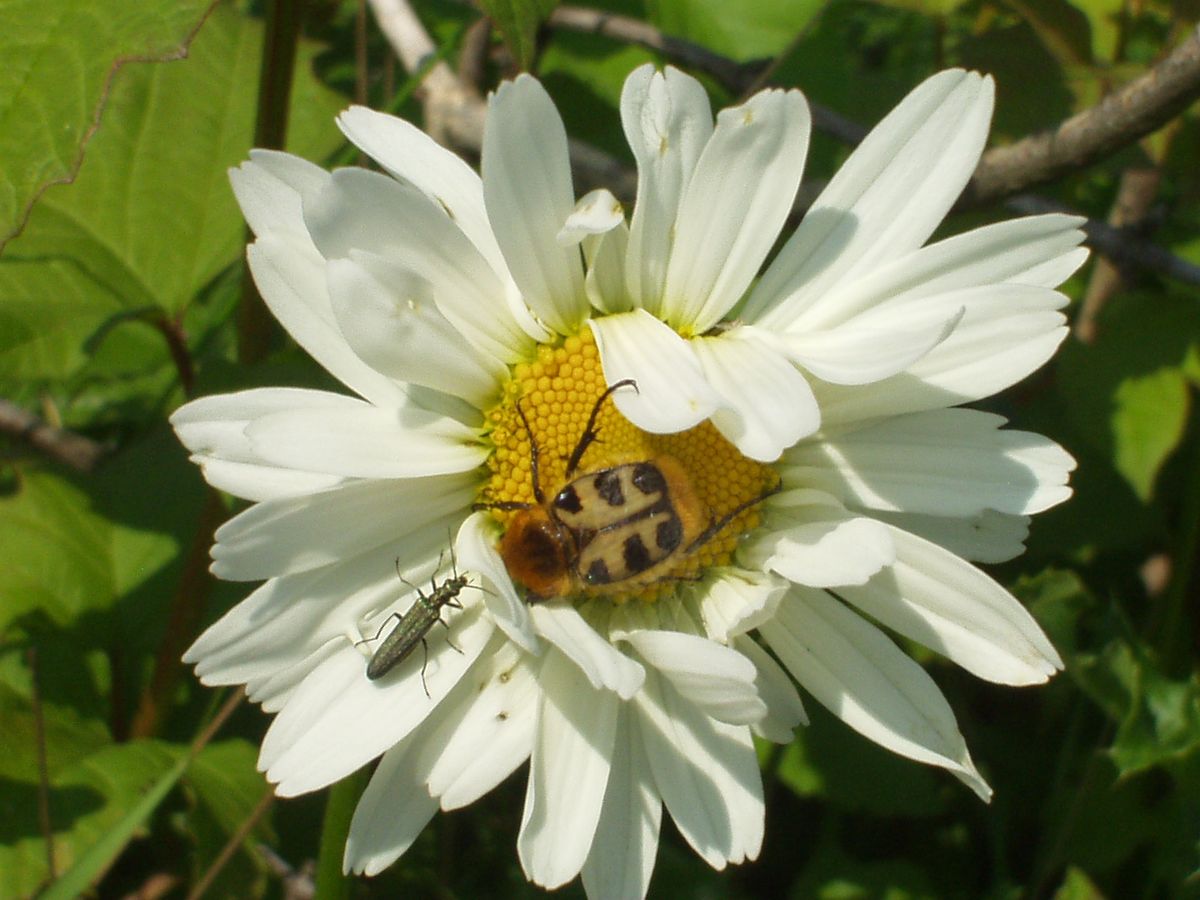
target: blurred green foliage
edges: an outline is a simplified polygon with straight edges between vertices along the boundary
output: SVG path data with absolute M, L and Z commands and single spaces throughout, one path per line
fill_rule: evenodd
M 214 713 L 216 699 L 187 674 L 155 693 L 156 662 L 193 638 L 199 623 L 178 624 L 177 606 L 200 603 L 207 623 L 238 600 L 239 588 L 197 582 L 193 559 L 207 550 L 215 505 L 164 423 L 189 390 L 196 395 L 261 383 L 324 384 L 325 376 L 280 338 L 270 359 L 250 371 L 236 367 L 236 318 L 244 228 L 225 175 L 251 148 L 264 24 L 257 4 L 209 6 L 206 0 L 6 2 L 1 3 L 0 234 L 18 233 L 0 255 L 0 396 L 101 442 L 110 452 L 95 473 L 74 474 L 5 437 L 0 489 L 0 898 L 32 896 L 49 878 L 38 796 L 46 788 L 55 870 L 98 881 L 100 896 L 120 896 L 164 875 L 180 896 L 201 878 L 268 791 L 253 763 L 267 717 L 243 707 L 185 769 L 179 762 Z M 1035 521 L 1027 554 L 997 573 L 1031 607 L 1064 655 L 1068 670 L 1045 688 L 1014 691 L 980 683 L 932 657 L 928 659 L 997 798 L 987 808 L 946 775 L 888 755 L 810 705 L 813 721 L 788 748 L 761 748 L 768 794 L 767 840 L 759 863 L 711 873 L 667 826 L 651 895 L 678 897 L 1054 897 L 1066 899 L 1200 895 L 1200 703 L 1196 558 L 1200 536 L 1200 429 L 1193 402 L 1200 379 L 1200 292 L 1145 271 L 1129 274 L 1100 313 L 1094 342 L 1069 341 L 1053 364 L 987 405 L 1063 443 L 1079 459 L 1075 500 Z M 979 67 L 998 80 L 994 145 L 1054 124 L 1150 66 L 1194 26 L 1199 4 L 1151 0 L 758 0 L 615 0 L 600 4 L 741 62 L 776 60 L 773 83 L 800 86 L 812 100 L 868 125 L 920 80 L 943 65 Z M 574 134 L 628 161 L 616 107 L 624 75 L 639 62 L 670 60 L 614 39 L 545 27 L 553 0 L 486 0 L 496 25 L 485 88 L 520 64 L 542 76 Z M 399 865 L 355 889 L 358 895 L 531 896 L 513 852 L 524 786 L 520 775 L 468 810 L 438 817 Z M 1162 179 L 1149 213 L 1155 241 L 1192 263 L 1200 263 L 1200 135 L 1195 112 L 1044 193 L 1099 220 L 1108 217 L 1126 168 L 1156 167 Z M 355 92 L 354 2 L 310 0 L 291 102 L 289 150 L 321 162 L 345 152 L 332 118 Z M 321 796 L 277 802 L 212 886 L 210 897 L 280 896 L 263 844 L 294 870 L 317 857 L 322 807 Z M 368 102 L 419 119 L 410 83 L 389 73 L 384 40 L 373 30 L 366 45 Z M 449 0 L 417 4 L 425 23 L 452 62 L 477 11 Z M 818 133 L 807 179 L 827 179 L 848 148 Z M 1077 302 L 1093 277 L 1089 266 L 1066 289 Z M 949 221 L 950 233 L 981 221 L 975 212 Z M 716 104 L 737 93 L 707 77 Z

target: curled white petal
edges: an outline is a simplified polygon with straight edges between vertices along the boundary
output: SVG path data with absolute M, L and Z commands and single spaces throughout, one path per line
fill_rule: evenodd
M 646 676 L 642 666 L 622 653 L 595 631 L 572 605 L 565 603 L 538 603 L 531 607 L 532 619 L 537 632 L 553 644 L 581 670 L 594 688 L 611 690 L 623 699 L 630 699 L 640 688 Z
M 621 636 L 632 645 L 643 659 L 669 681 L 684 699 L 691 702 L 717 720 L 738 725 L 756 723 L 766 714 L 766 706 L 758 696 L 755 685 L 756 670 L 753 664 L 738 652 L 706 638 L 674 631 L 656 630 L 635 630 Z
M 610 385 L 629 378 L 637 383 L 637 390 L 620 390 L 614 394 L 613 401 L 624 416 L 637 426 L 652 433 L 672 433 L 685 430 L 708 418 L 720 403 L 720 397 L 709 384 L 691 347 L 666 325 L 643 310 L 639 310 L 588 320 L 600 354 L 606 382 Z
M 526 651 L 535 654 L 541 651 L 528 606 L 519 596 L 503 561 L 496 550 L 493 530 L 489 525 L 489 516 L 483 512 L 475 512 L 462 524 L 456 544 L 459 560 L 464 569 L 479 572 L 486 583 L 484 602 L 496 623 L 507 636 Z

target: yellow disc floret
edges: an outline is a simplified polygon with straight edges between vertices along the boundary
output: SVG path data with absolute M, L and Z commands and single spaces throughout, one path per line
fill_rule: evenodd
M 605 485 L 624 497 L 623 490 L 638 497 L 629 501 L 633 523 L 602 532 L 613 543 L 609 559 L 592 547 L 589 571 L 577 558 L 571 562 L 579 568 L 541 596 L 607 597 L 618 603 L 631 599 L 655 600 L 679 582 L 698 579 L 707 568 L 729 563 L 739 537 L 758 525 L 759 511 L 755 501 L 778 486 L 778 477 L 772 468 L 744 457 L 707 421 L 681 434 L 652 434 L 638 429 L 618 412 L 612 400 L 600 403 L 607 387 L 592 333 L 587 329 L 556 346 L 542 345 L 535 361 L 517 365 L 499 403 L 485 414 L 495 450 L 489 459 L 490 477 L 480 493 L 479 505 L 490 509 L 505 528 L 546 528 L 569 535 L 576 544 L 583 533 L 589 541 L 597 529 L 579 525 L 591 513 L 586 504 L 604 505 L 596 492 L 606 498 Z M 629 559 L 621 540 L 644 541 L 652 558 L 643 560 L 647 565 L 629 573 L 622 571 L 622 559 Z M 573 472 L 568 471 L 570 461 L 587 430 L 590 415 L 595 411 L 594 440 L 588 443 Z M 570 517 L 565 510 L 547 509 L 565 488 L 577 505 Z M 510 550 L 506 560 L 513 577 L 527 585 L 537 584 L 514 571 L 522 561 L 510 558 L 517 553 L 536 553 L 536 550 Z M 615 522 L 624 514 L 622 506 L 612 506 L 593 514 L 611 516 Z M 655 527 L 667 530 L 659 533 L 661 545 L 674 548 L 669 554 L 655 549 Z M 584 480 L 593 473 L 607 473 L 599 486 Z M 534 487 L 534 442 L 537 449 L 538 486 Z M 675 544 L 662 544 L 662 533 L 669 542 L 676 532 L 682 535 Z M 538 560 L 523 561 L 537 568 Z M 661 484 L 661 503 L 655 486 Z

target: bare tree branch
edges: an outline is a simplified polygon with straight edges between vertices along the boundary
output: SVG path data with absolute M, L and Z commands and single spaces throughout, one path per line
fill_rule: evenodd
M 90 472 L 106 451 L 103 446 L 85 437 L 51 426 L 21 407 L 7 400 L 0 400 L 0 432 L 20 439 L 47 456 L 80 472 Z
M 1163 126 L 1200 96 L 1200 28 L 1196 28 L 1180 46 L 1146 73 L 1103 99 L 1099 104 L 1068 119 L 1049 131 L 1027 137 L 1009 146 L 994 149 L 985 153 L 961 201 L 967 205 L 980 205 L 1019 192 L 1095 163 Z
M 429 68 L 422 85 L 422 100 L 426 129 L 438 142 L 478 150 L 482 143 L 485 106 L 478 96 L 467 86 L 445 62 L 438 60 Z M 410 74 L 418 72 L 436 57 L 437 49 L 407 0 L 368 0 L 381 30 Z

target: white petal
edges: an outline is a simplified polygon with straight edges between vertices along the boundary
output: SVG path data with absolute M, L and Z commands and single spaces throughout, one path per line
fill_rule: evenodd
M 327 660 L 344 648 L 344 642 L 339 640 L 327 643 L 304 658 L 283 669 L 277 670 L 264 676 L 250 679 L 246 684 L 246 696 L 250 702 L 260 704 L 265 713 L 274 714 L 283 708 L 306 678 Z
M 352 106 L 338 117 L 337 123 L 345 135 L 393 176 L 411 183 L 443 208 L 484 257 L 503 282 L 509 279 L 507 268 L 487 218 L 481 180 L 472 168 L 454 153 L 438 144 L 424 132 L 405 120 L 360 106 Z
M 772 616 L 781 598 L 790 585 L 787 581 L 771 573 L 757 570 L 732 568 L 721 573 L 701 594 L 698 602 L 699 612 L 706 633 L 713 639 L 727 644 L 734 637 L 753 629 Z
M 185 653 L 183 661 L 196 664 L 196 673 L 205 684 L 237 684 L 263 678 L 291 666 L 331 641 L 354 632 L 364 618 L 413 596 L 397 575 L 422 582 L 434 574 L 446 541 L 446 531 L 437 523 L 338 563 L 310 571 L 270 579 L 208 628 Z
M 734 642 L 734 648 L 753 663 L 756 669 L 755 688 L 769 710 L 767 715 L 753 725 L 754 733 L 773 742 L 786 744 L 792 742 L 794 729 L 799 725 L 808 725 L 808 718 L 793 681 L 774 659 L 749 635 L 739 635 Z
M 986 563 L 999 563 L 1008 561 L 1022 554 L 1029 531 L 1031 517 L 998 513 L 993 510 L 984 510 L 981 514 L 967 518 L 952 518 L 911 513 L 896 513 L 874 510 L 872 516 L 898 528 L 936 543 L 964 559 Z
M 530 607 L 534 625 L 538 633 L 552 643 L 583 672 L 593 688 L 612 690 L 623 699 L 628 699 L 641 688 L 645 675 L 643 667 L 623 654 L 594 630 L 570 603 L 552 602 L 535 604 Z
M 494 631 L 490 618 L 481 615 L 482 604 L 465 604 L 463 612 L 448 607 L 441 611 L 449 626 L 449 636 L 428 640 L 428 660 L 415 653 L 377 682 L 366 679 L 364 657 L 350 645 L 320 666 L 297 689 L 271 724 L 263 740 L 259 763 L 280 796 L 293 796 L 323 787 L 351 773 L 405 737 L 425 720 L 474 662 Z
M 1000 430 L 1005 420 L 999 416 L 969 409 L 944 409 L 899 416 L 821 441 L 811 441 L 792 449 L 786 461 L 789 478 L 803 479 L 805 469 L 821 469 L 836 477 L 839 495 L 860 508 L 960 517 L 977 516 L 987 509 L 1018 515 L 1040 512 L 1066 500 L 1072 493 L 1066 483 L 1075 461 L 1053 441 L 1029 432 Z
M 436 811 L 437 803 L 430 795 L 424 784 L 425 772 L 416 767 L 420 734 L 410 736 L 386 752 L 372 776 L 355 809 L 345 847 L 343 865 L 344 871 L 371 876 L 381 872 L 407 851 Z
M 747 567 L 774 571 L 795 583 L 819 587 L 847 584 L 860 584 L 894 560 L 894 550 L 888 528 L 870 518 L 856 516 L 818 497 L 814 503 L 809 496 L 815 492 L 793 491 L 776 496 L 772 501 L 772 515 L 766 526 L 760 529 L 739 552 L 739 561 Z
M 441 208 L 414 186 L 362 168 L 337 169 L 325 188 L 304 198 L 304 216 L 317 247 L 326 258 L 346 258 L 357 252 L 381 257 L 426 279 L 432 286 L 434 299 L 447 319 L 472 343 L 496 358 L 511 362 L 526 356 L 535 341 L 520 325 L 508 306 L 505 287 L 482 255 Z
M 514 279 L 528 305 L 542 321 L 560 333 L 568 334 L 578 330 L 587 314 L 582 261 L 578 247 L 562 247 L 555 238 L 573 211 L 574 199 L 565 128 L 546 90 L 533 78 L 522 73 L 514 82 L 503 82 L 489 98 L 481 160 L 485 198 L 489 219 Z
M 325 277 L 324 260 L 315 252 L 299 254 L 292 243 L 272 234 L 265 234 L 247 248 L 248 264 L 259 292 L 272 314 L 299 345 L 333 376 L 363 397 L 381 406 L 397 405 L 407 400 L 403 387 L 370 367 L 350 348 L 338 327 L 331 308 Z
M 296 244 L 299 248 L 314 249 L 303 220 L 301 202 L 302 194 L 319 189 L 330 179 L 329 173 L 312 163 L 294 155 L 278 151 L 257 149 L 250 151 L 250 160 L 229 171 L 230 182 L 243 214 L 255 235 L 260 237 L 271 234 Z
M 980 677 L 1000 684 L 1023 685 L 1042 683 L 1063 666 L 1060 658 L 1032 616 L 1011 594 L 984 573 L 935 544 L 893 528 L 892 533 L 897 552 L 896 563 L 861 587 L 838 588 L 838 593 L 886 626 L 931 648 Z
M 1085 237 L 1080 228 L 1085 219 L 1056 214 L 1010 220 L 987 225 L 916 250 L 875 269 L 865 268 L 827 295 L 817 299 L 791 327 L 797 330 L 821 330 L 831 328 L 878 306 L 921 296 L 934 296 L 957 290 L 1006 283 L 1055 288 L 1080 266 L 1088 253 L 1078 246 Z
M 720 111 L 715 130 L 704 149 L 680 205 L 664 292 L 663 319 L 690 334 L 702 334 L 725 315 L 746 291 L 774 243 L 792 207 L 805 162 L 811 123 L 807 103 L 798 91 L 765 90 L 739 106 Z
M 785 666 L 807 691 L 850 727 L 897 754 L 922 762 L 947 768 L 987 801 L 992 792 L 975 769 L 948 703 L 928 675 L 873 626 L 822 591 L 797 588 L 782 603 L 776 618 L 759 629 Z
M 221 459 L 262 465 L 265 461 L 253 448 L 244 431 L 249 422 L 277 413 L 296 410 L 325 411 L 333 412 L 360 408 L 363 404 L 355 398 L 330 392 L 295 388 L 260 388 L 198 398 L 183 405 L 171 415 L 170 421 L 182 443 L 192 452 Z
M 638 720 L 624 703 L 620 705 L 611 766 L 600 818 L 589 854 L 581 873 L 585 891 L 590 898 L 643 898 L 646 894 L 656 858 L 662 810 L 662 802 L 654 786 L 638 728 Z
M 485 512 L 475 512 L 462 524 L 456 544 L 458 555 L 464 569 L 478 572 L 487 583 L 488 587 L 484 600 L 488 610 L 496 623 L 509 638 L 529 653 L 540 653 L 540 646 L 527 605 L 518 594 L 504 564 L 495 547 L 496 542 L 491 517 Z
M 711 108 L 704 87 L 692 77 L 668 65 L 661 74 L 648 63 L 631 72 L 624 85 L 620 102 L 622 125 L 639 169 L 637 196 L 630 227 L 630 238 L 626 260 L 628 292 L 634 303 L 654 313 L 659 313 L 679 204 L 690 181 L 696 164 L 714 129 Z
M 894 322 L 864 326 L 855 321 L 828 331 L 809 331 L 779 335 L 776 342 L 791 358 L 817 377 L 834 384 L 857 385 L 872 383 L 906 370 L 949 336 L 962 320 L 966 310 L 961 308 L 952 312 L 945 320 L 932 322 L 920 327 L 905 327 L 899 315 Z
M 827 186 L 755 288 L 744 312 L 748 321 L 775 329 L 788 327 L 804 309 L 856 273 L 868 271 L 923 245 L 953 204 L 974 169 L 985 142 L 992 111 L 994 87 L 991 79 L 960 70 L 949 70 L 930 77 L 907 96 L 854 151 Z
M 868 392 L 855 387 L 817 383 L 813 385 L 826 427 L 878 417 L 957 405 L 986 397 L 1024 378 L 1049 359 L 1066 335 L 1065 318 L 1057 309 L 1066 303 L 1065 296 L 1043 288 L 1012 284 L 952 291 L 938 296 L 899 301 L 890 312 L 901 311 L 912 319 L 932 319 L 951 309 L 966 309 L 963 319 L 951 334 L 905 372 L 873 384 Z
M 411 478 L 468 471 L 482 464 L 490 451 L 479 442 L 475 430 L 447 417 L 432 413 L 412 404 L 400 409 L 382 409 L 363 403 L 356 409 L 281 412 L 259 418 L 245 429 L 252 448 L 266 460 L 276 465 L 351 477 L 376 478 Z
M 749 728 L 714 721 L 685 699 L 657 672 L 649 669 L 646 687 L 634 700 L 641 719 L 639 728 L 657 789 L 684 839 L 711 867 L 722 870 L 728 862 L 739 863 L 756 857 L 761 847 L 764 815 L 761 778 Z
M 478 479 L 474 473 L 418 479 L 356 482 L 318 494 L 267 501 L 247 509 L 222 525 L 215 533 L 213 574 L 227 580 L 254 580 L 313 569 L 356 555 L 420 531 L 445 516 L 464 511 L 474 497 Z
M 488 408 L 497 398 L 501 382 L 507 377 L 507 369 L 500 360 L 474 348 L 437 308 L 431 284 L 420 276 L 399 266 L 384 265 L 378 257 L 358 262 L 348 259 L 330 260 L 327 271 L 331 303 L 341 331 L 352 348 L 369 366 L 398 381 L 420 384 L 462 398 L 478 409 Z
M 615 742 L 618 698 L 610 692 L 592 689 L 580 670 L 563 655 L 550 650 L 545 657 L 539 678 L 542 693 L 518 848 L 523 869 L 530 880 L 552 890 L 575 877 L 587 859 L 601 812 Z
M 625 285 L 626 277 L 625 260 L 629 235 L 629 228 L 623 223 L 598 238 L 589 266 L 585 282 L 585 286 L 588 298 L 595 308 L 605 313 L 616 313 L 629 311 L 633 306 Z
M 434 759 L 428 778 L 429 792 L 438 797 L 444 810 L 457 809 L 470 804 L 498 785 L 530 756 L 534 738 L 539 695 L 537 673 L 530 667 L 538 661 L 521 653 L 497 634 L 476 665 L 460 682 L 462 695 L 453 717 L 446 717 L 443 727 L 431 735 L 427 744 Z
M 620 390 L 613 395 L 613 400 L 620 412 L 636 426 L 651 433 L 674 433 L 693 427 L 708 417 L 719 406 L 720 398 L 709 384 L 691 347 L 670 328 L 643 310 L 639 310 L 588 320 L 599 351 L 606 382 L 610 385 L 629 378 L 636 382 L 638 390 Z
M 561 246 L 571 246 L 581 243 L 585 237 L 605 234 L 624 222 L 624 213 L 622 205 L 610 191 L 604 188 L 599 188 L 589 192 L 580 199 L 555 238 Z
M 188 457 L 200 467 L 205 480 L 213 487 L 239 498 L 254 502 L 319 492 L 335 487 L 343 481 L 342 477 L 319 473 L 308 473 L 274 467 L 228 461 L 199 454 Z
M 764 462 L 775 461 L 786 448 L 816 431 L 820 423 L 820 412 L 805 377 L 777 350 L 741 328 L 718 336 L 693 339 L 691 346 L 700 362 L 707 382 L 722 396 L 722 405 L 712 414 L 712 421 L 719 431 L 746 456 Z
M 622 634 L 622 639 L 628 641 L 649 665 L 653 667 L 672 684 L 681 696 L 717 720 L 737 725 L 757 723 L 766 713 L 766 706 L 758 696 L 755 687 L 755 667 L 750 661 L 732 649 L 700 636 L 665 630 L 637 630 Z

